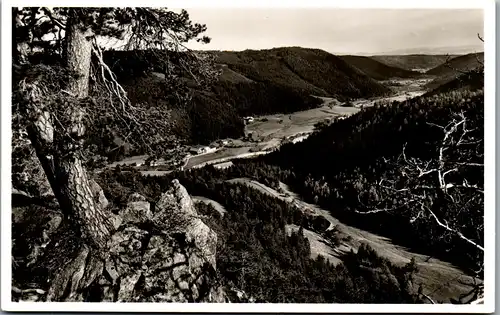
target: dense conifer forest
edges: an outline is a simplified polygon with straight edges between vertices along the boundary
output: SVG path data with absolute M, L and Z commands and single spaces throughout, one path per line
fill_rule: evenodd
M 259 115 L 279 113 L 288 113 L 318 107 L 322 101 L 310 95 L 335 96 L 339 98 L 366 97 L 385 95 L 391 91 L 339 58 L 324 51 L 294 47 L 269 50 L 234 52 L 213 52 L 216 61 L 223 66 L 220 79 L 215 82 L 209 82 L 204 90 L 192 87 L 188 89 L 192 99 L 186 107 L 171 106 L 175 120 L 175 133 L 179 139 L 192 143 L 207 143 L 220 138 L 237 138 L 243 135 L 242 117 L 250 115 Z M 176 104 L 175 99 L 176 95 L 183 92 L 166 89 L 162 75 L 163 71 L 153 54 L 145 52 L 132 52 L 110 51 L 104 54 L 106 63 L 110 65 L 133 102 L 142 102 L 154 105 L 160 102 L 168 104 Z
M 303 235 L 303 230 L 289 234 L 285 233 L 285 224 L 301 224 L 301 220 L 288 203 L 264 195 L 256 190 L 241 184 L 226 183 L 225 180 L 234 176 L 251 176 L 272 185 L 275 178 L 262 167 L 244 166 L 235 167 L 228 172 L 220 171 L 210 167 L 190 172 L 160 178 L 142 176 L 132 168 L 118 169 L 101 174 L 99 181 L 106 184 L 105 192 L 118 210 L 131 192 L 138 192 L 154 201 L 170 184 L 171 179 L 175 177 L 193 194 L 203 194 L 219 202 L 227 209 L 227 213 L 222 217 L 216 210 L 202 203 L 198 207 L 208 225 L 218 233 L 217 265 L 223 281 L 239 288 L 254 298 L 256 302 L 287 303 L 413 303 L 421 301 L 412 288 L 411 280 L 416 269 L 414 262 L 404 266 L 396 266 L 380 256 L 368 246 L 364 245 L 355 253 L 346 253 L 343 263 L 335 266 L 321 256 L 311 260 L 309 242 Z
M 482 54 L 470 54 L 449 60 L 443 55 L 377 56 L 337 56 L 320 49 L 293 47 L 237 51 L 192 51 L 183 45 L 188 42 L 209 43 L 205 25 L 192 22 L 184 9 L 177 13 L 164 8 L 23 8 L 13 9 L 12 160 L 12 301 L 133 302 L 382 303 L 447 303 L 464 304 L 484 302 L 485 199 L 484 166 L 484 74 Z M 97 36 L 120 40 L 129 31 L 126 50 L 103 50 Z M 49 33 L 55 37 L 50 43 L 42 38 Z
M 316 199 L 318 203 L 329 209 L 335 217 L 343 218 L 353 224 L 391 237 L 397 242 L 426 251 L 431 255 L 443 255 L 457 264 L 472 267 L 482 262 L 482 253 L 473 246 L 465 244 L 455 235 L 451 235 L 431 221 L 413 224 L 410 219 L 417 214 L 411 209 L 415 204 L 408 204 L 409 196 L 392 195 L 382 190 L 380 181 L 397 182 L 403 179 L 396 168 L 404 147 L 407 156 L 424 161 L 436 161 L 443 133 L 438 126 L 448 124 L 455 113 L 463 113 L 476 141 L 483 137 L 484 102 L 482 92 L 454 92 L 429 97 L 416 98 L 406 102 L 375 106 L 349 118 L 326 127 L 302 143 L 284 146 L 275 154 L 263 158 L 266 162 L 292 171 L 293 175 L 287 181 L 310 200 Z M 483 243 L 482 223 L 483 219 L 482 196 L 477 200 L 465 201 L 456 208 L 444 203 L 441 210 L 446 218 L 451 218 L 478 243 Z M 483 160 L 483 142 L 477 142 L 471 150 L 460 151 L 454 146 L 453 159 L 480 164 Z M 482 167 L 460 169 L 454 176 L 460 180 L 465 179 L 473 185 L 483 186 Z M 376 208 L 394 208 L 394 211 L 382 211 L 376 214 L 357 213 Z M 419 179 L 422 183 L 434 184 L 437 179 L 429 176 Z M 434 190 L 428 197 L 438 202 L 442 196 Z M 400 182 L 394 188 L 405 188 L 405 182 Z M 314 156 L 307 152 L 315 152 Z
M 363 245 L 357 254 L 352 253 L 343 258 L 343 263 L 335 266 L 323 258 L 311 259 L 307 240 L 302 231 L 287 236 L 283 228 L 287 224 L 303 225 L 303 220 L 289 204 L 237 183 L 227 183 L 229 179 L 247 177 L 278 190 L 280 181 L 286 183 L 306 200 L 329 210 L 333 216 L 351 225 L 389 237 L 396 243 L 425 254 L 452 262 L 471 274 L 482 265 L 483 252 L 477 248 L 483 246 L 483 197 L 475 192 L 483 187 L 482 167 L 470 168 L 466 164 L 481 166 L 483 162 L 483 142 L 484 96 L 480 89 L 457 89 L 442 87 L 450 92 L 433 93 L 402 102 L 380 103 L 346 119 L 323 125 L 305 141 L 297 144 L 286 144 L 274 153 L 257 159 L 234 161 L 234 166 L 223 170 L 210 166 L 199 169 L 173 173 L 163 177 L 143 177 L 133 169 L 108 171 L 99 175 L 108 196 L 118 208 L 126 203 L 126 196 L 134 191 L 139 191 L 153 201 L 163 192 L 173 178 L 177 178 L 192 195 L 202 195 L 221 203 L 229 212 L 223 217 L 209 205 L 199 204 L 200 211 L 206 214 L 207 223 L 221 234 L 219 259 L 223 278 L 252 294 L 259 301 L 286 302 L 416 302 L 418 297 L 405 288 L 415 266 L 397 267 L 377 255 L 374 250 Z M 439 151 L 444 146 L 443 137 L 451 125 L 463 122 L 463 128 L 454 128 L 451 142 L 446 144 L 447 158 L 456 168 L 448 180 L 457 190 L 440 192 L 438 178 L 424 168 L 440 164 Z M 425 195 L 425 202 L 449 227 L 456 228 L 472 242 L 467 243 L 455 232 L 445 229 L 417 207 L 421 204 L 414 202 L 420 193 Z M 478 72 L 469 74 L 470 82 L 477 85 Z M 234 267 L 245 268 L 248 273 L 236 275 Z M 468 142 L 465 149 L 458 146 L 465 138 Z M 369 261 L 368 269 L 363 268 L 365 259 Z M 416 187 L 409 193 L 398 193 Z M 427 191 L 418 190 L 422 186 L 428 187 Z M 373 270 L 385 270 L 382 274 Z

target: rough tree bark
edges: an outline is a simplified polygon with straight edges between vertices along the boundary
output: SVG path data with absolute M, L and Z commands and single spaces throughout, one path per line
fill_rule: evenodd
M 82 237 L 86 244 L 101 254 L 105 254 L 106 243 L 112 231 L 112 225 L 109 219 L 109 215 L 95 203 L 90 186 L 89 180 L 81 159 L 78 153 L 82 143 L 85 130 L 83 123 L 84 108 L 78 102 L 70 107 L 71 123 L 68 132 L 74 140 L 63 144 L 62 153 L 54 158 L 57 182 L 62 192 L 61 206 L 66 208 L 74 218 L 76 223 L 80 229 Z M 66 57 L 68 69 L 77 75 L 68 81 L 68 92 L 78 100 L 88 97 L 90 68 L 92 49 L 92 31 L 79 20 L 75 9 L 68 18 L 66 36 Z
M 78 290 L 91 284 L 94 279 L 102 273 L 103 263 L 107 257 L 107 243 L 114 229 L 110 219 L 111 214 L 97 204 L 92 193 L 90 182 L 81 158 L 80 151 L 85 133 L 85 129 L 83 121 L 85 111 L 83 99 L 88 98 L 90 67 L 93 41 L 91 28 L 85 26 L 79 17 L 77 8 L 71 9 L 67 20 L 65 41 L 66 45 L 64 54 L 68 69 L 77 75 L 69 79 L 66 91 L 74 102 L 67 107 L 70 123 L 66 130 L 58 131 L 67 134 L 67 141 L 55 141 L 54 117 L 44 107 L 37 98 L 43 92 L 35 86 L 29 95 L 33 98 L 28 101 L 34 105 L 32 109 L 37 113 L 36 119 L 28 130 L 30 139 L 62 210 L 66 215 L 69 223 L 80 231 L 83 244 L 77 256 L 66 264 L 53 281 L 46 300 L 79 300 Z M 64 297 L 66 288 L 70 285 L 69 297 Z

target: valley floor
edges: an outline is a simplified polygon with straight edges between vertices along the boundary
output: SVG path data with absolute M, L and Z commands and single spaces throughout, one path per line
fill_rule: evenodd
M 351 107 L 344 107 L 342 103 L 334 98 L 316 96 L 323 101 L 323 105 L 317 108 L 286 114 L 278 114 L 259 116 L 245 126 L 245 137 L 240 139 L 228 139 L 228 144 L 218 147 L 215 152 L 187 156 L 184 162 L 183 169 L 195 168 L 222 163 L 241 158 L 249 158 L 259 155 L 269 153 L 278 148 L 284 143 L 301 141 L 308 137 L 314 130 L 317 123 L 328 121 L 337 117 L 346 117 L 359 112 L 361 108 L 373 106 L 375 102 L 385 102 L 400 101 L 424 94 L 423 86 L 428 80 L 422 79 L 414 80 L 407 79 L 391 81 L 397 83 L 395 95 L 370 99 L 355 99 Z M 113 163 L 108 166 L 113 167 L 119 164 L 143 164 L 148 156 L 135 156 Z M 158 167 L 151 167 L 140 171 L 146 175 L 155 175 L 160 176 L 173 171 Z

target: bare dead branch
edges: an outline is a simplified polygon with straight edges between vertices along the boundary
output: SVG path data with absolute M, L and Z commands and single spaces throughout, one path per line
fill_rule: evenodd
M 385 162 L 393 164 L 404 182 L 382 178 L 377 183 L 379 194 L 383 194 L 382 201 L 374 206 L 365 206 L 358 195 L 359 204 L 367 211 L 355 210 L 356 213 L 365 214 L 372 214 L 384 212 L 392 212 L 403 207 L 413 208 L 417 211 L 410 218 L 410 224 L 418 220 L 429 219 L 446 231 L 456 236 L 484 252 L 484 247 L 470 237 L 464 235 L 460 229 L 437 215 L 429 204 L 434 203 L 426 197 L 434 191 L 441 191 L 448 200 L 455 204 L 459 202 L 465 207 L 485 193 L 477 183 L 470 183 L 465 177 L 459 183 L 455 177 L 453 182 L 449 180 L 451 174 L 456 174 L 465 167 L 483 167 L 482 163 L 462 161 L 457 162 L 448 159 L 448 152 L 458 149 L 458 146 L 467 143 L 480 145 L 481 139 L 471 141 L 475 136 L 471 133 L 477 129 L 467 128 L 467 119 L 463 111 L 454 115 L 446 125 L 439 125 L 432 123 L 426 124 L 440 129 L 444 133 L 436 151 L 437 157 L 426 162 L 407 155 L 407 144 L 403 145 L 402 152 L 394 164 L 385 158 Z M 462 200 L 458 192 L 460 190 L 474 190 L 472 197 Z M 428 175 L 436 176 L 436 185 L 422 183 L 422 178 Z M 386 200 L 405 200 L 401 203 L 390 208 L 386 206 Z M 433 176 L 426 179 L 431 180 Z
M 451 232 L 459 237 L 465 241 L 471 244 L 482 251 L 484 251 L 484 247 L 480 245 L 468 238 L 463 235 L 460 231 L 453 229 L 448 226 L 448 224 L 442 223 L 432 210 L 429 208 L 424 206 L 433 218 L 436 223 L 448 231 Z

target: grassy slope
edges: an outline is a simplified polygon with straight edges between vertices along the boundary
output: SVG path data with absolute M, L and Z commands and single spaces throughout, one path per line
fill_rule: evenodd
M 376 80 L 385 80 L 396 77 L 403 78 L 412 78 L 420 75 L 420 73 L 404 69 L 397 67 L 389 66 L 385 64 L 370 57 L 349 55 L 340 56 L 340 58 L 353 66 L 357 68 L 372 78 Z
M 392 67 L 396 67 L 408 70 L 417 69 L 430 69 L 440 65 L 447 60 L 447 55 L 433 55 L 413 54 L 411 55 L 387 55 L 371 56 L 370 58 L 376 60 Z M 457 57 L 454 55 L 450 55 L 451 58 Z

